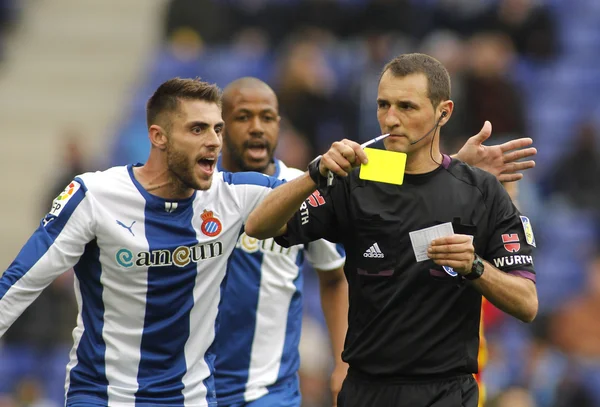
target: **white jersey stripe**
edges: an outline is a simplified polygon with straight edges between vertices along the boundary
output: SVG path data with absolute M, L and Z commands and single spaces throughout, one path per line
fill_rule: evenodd
M 107 392 L 108 396 L 108 405 L 114 405 L 119 402 L 124 407 L 135 407 L 135 395 L 138 389 L 138 383 L 137 378 L 141 355 L 140 351 L 145 313 L 145 298 L 147 294 L 148 267 L 140 267 L 124 273 L 120 270 L 112 268 L 103 268 L 101 279 L 103 287 L 103 301 L 105 305 L 104 324 L 102 335 L 106 346 L 105 361 L 106 365 L 105 371 L 108 382 Z M 127 226 L 132 225 L 129 231 L 124 226 L 121 237 L 125 240 L 130 239 L 142 250 L 147 251 L 148 245 L 145 235 L 145 225 L 144 212 L 146 203 L 144 199 L 134 188 L 123 192 L 128 203 L 125 208 L 117 202 L 107 202 L 105 208 L 118 215 L 117 220 Z M 100 257 L 101 264 L 108 264 L 115 258 L 113 253 L 101 252 Z M 122 296 L 122 288 L 133 283 L 136 289 L 130 296 Z
M 300 269 L 296 267 L 282 267 L 285 261 L 282 255 L 264 255 L 262 263 L 259 296 L 256 314 L 255 333 L 268 332 L 268 335 L 255 334 L 252 345 L 250 363 L 246 391 L 244 396 L 246 400 L 254 400 L 268 393 L 267 386 L 276 382 L 279 374 L 283 350 L 286 337 L 288 315 L 292 298 L 296 290 L 294 282 L 298 275 Z M 298 248 L 295 248 L 293 255 L 297 256 Z M 277 321 L 276 327 L 272 322 Z M 276 291 L 271 287 L 277 287 Z
M 187 368 L 186 372 L 182 379 L 184 386 L 182 392 L 187 405 L 188 400 L 204 399 L 208 405 L 214 406 L 216 397 L 214 383 L 214 378 L 210 378 L 207 383 L 203 380 L 211 375 L 214 355 L 203 356 L 208 353 L 215 336 L 215 325 L 220 297 L 220 286 L 225 274 L 226 256 L 220 256 L 219 261 L 218 272 L 207 275 L 202 272 L 199 263 L 195 284 L 194 296 L 193 300 L 195 305 L 189 315 L 191 331 L 205 332 L 204 336 L 197 336 L 188 340 L 184 349 Z M 192 220 L 192 224 L 197 233 L 197 239 L 200 243 L 207 238 L 200 230 L 203 222 L 200 211 L 196 211 Z M 201 384 L 193 385 L 201 381 Z

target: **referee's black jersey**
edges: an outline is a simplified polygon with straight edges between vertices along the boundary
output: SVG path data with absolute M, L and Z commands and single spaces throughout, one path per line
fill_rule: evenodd
M 405 174 L 403 186 L 360 180 L 357 169 L 345 178 L 336 178 L 336 184 L 326 193 L 313 193 L 289 222 L 287 234 L 277 238 L 278 243 L 286 246 L 304 243 L 320 238 L 344 244 L 346 252 L 345 274 L 348 280 L 350 301 L 349 326 L 342 357 L 352 369 L 372 376 L 409 377 L 447 376 L 477 372 L 481 295 L 451 269 L 446 270 L 429 260 L 417 262 L 408 233 L 442 223 L 452 222 L 455 233 L 473 235 L 476 253 L 503 271 L 536 281 L 531 252 L 535 243 L 529 220 L 521 215 L 502 186 L 491 174 L 444 156 L 443 165 L 430 173 L 415 175 Z

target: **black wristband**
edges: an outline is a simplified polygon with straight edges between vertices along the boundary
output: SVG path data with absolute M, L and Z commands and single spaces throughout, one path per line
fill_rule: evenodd
M 322 156 L 320 155 L 312 160 L 308 165 L 308 171 L 309 175 L 313 181 L 317 186 L 318 189 L 325 188 L 327 185 L 327 178 L 320 173 L 319 166 Z

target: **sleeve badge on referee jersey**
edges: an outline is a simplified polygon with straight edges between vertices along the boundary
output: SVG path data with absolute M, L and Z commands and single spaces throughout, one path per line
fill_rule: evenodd
M 531 223 L 528 217 L 524 216 L 519 216 L 523 226 L 526 242 L 530 245 L 536 247 L 536 243 L 532 228 Z

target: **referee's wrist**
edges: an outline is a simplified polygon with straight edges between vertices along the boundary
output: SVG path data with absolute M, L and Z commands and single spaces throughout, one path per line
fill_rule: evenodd
M 320 154 L 319 156 L 312 160 L 308 165 L 308 172 L 310 177 L 313 181 L 316 184 L 317 188 L 322 188 L 327 186 L 327 177 L 322 175 L 320 171 L 320 164 L 322 157 Z
M 475 253 L 474 258 L 474 259 L 472 263 L 471 269 L 468 273 L 463 275 L 464 278 L 472 281 L 480 278 L 483 274 L 485 270 L 485 265 L 482 258 L 476 254 Z

